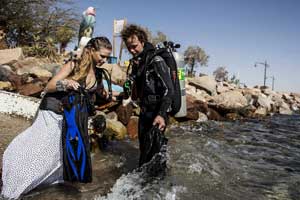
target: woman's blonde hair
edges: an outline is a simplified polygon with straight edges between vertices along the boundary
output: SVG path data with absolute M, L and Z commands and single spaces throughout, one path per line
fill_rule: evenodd
M 104 37 L 94 37 L 96 38 L 92 38 L 87 44 L 83 50 L 80 60 L 77 62 L 75 62 L 75 67 L 74 65 L 73 73 L 68 78 L 79 82 L 84 81 L 89 71 L 94 64 L 93 61 L 94 63 L 92 56 L 92 47 L 95 51 L 99 51 L 102 47 L 103 48 L 111 50 L 112 48 L 112 46 L 108 38 Z

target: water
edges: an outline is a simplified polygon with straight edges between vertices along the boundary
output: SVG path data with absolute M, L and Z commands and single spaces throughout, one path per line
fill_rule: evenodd
M 110 166 L 98 169 L 95 189 L 84 191 L 66 190 L 66 186 L 51 187 L 45 190 L 38 190 L 28 195 L 25 199 L 93 199 L 98 200 L 153 199 L 160 199 L 175 200 L 179 199 L 236 200 L 240 199 L 249 200 L 255 199 L 268 200 L 300 200 L 300 115 L 289 116 L 277 115 L 272 117 L 260 120 L 249 120 L 233 122 L 209 122 L 203 123 L 189 122 L 183 123 L 178 126 L 172 126 L 166 135 L 169 139 L 167 154 L 168 164 L 167 174 L 163 177 L 153 178 L 147 176 L 146 170 L 135 171 L 133 170 L 137 163 L 137 143 L 126 141 L 115 144 L 117 147 L 104 153 L 101 157 L 94 157 L 94 161 L 103 166 Z M 100 173 L 101 169 L 111 169 L 105 171 Z M 101 159 L 107 160 L 101 163 Z M 147 169 L 153 164 L 150 164 Z
M 300 199 L 300 116 L 272 116 L 274 117 L 262 120 L 249 120 L 237 122 L 228 122 L 189 123 L 181 124 L 180 127 L 171 127 L 169 134 L 168 165 L 168 171 L 166 176 L 163 180 L 155 179 L 150 181 L 144 178 L 143 173 L 139 172 L 134 172 L 127 175 L 123 175 L 117 182 L 107 196 L 99 196 L 94 199 L 171 199 L 196 199 L 227 200 L 241 199 L 296 200 Z

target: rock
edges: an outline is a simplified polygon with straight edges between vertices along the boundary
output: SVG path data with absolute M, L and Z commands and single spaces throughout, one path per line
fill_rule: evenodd
M 188 108 L 187 111 L 186 119 L 191 120 L 197 120 L 199 117 L 199 113 L 196 109 L 190 108 Z
M 207 97 L 210 97 L 210 95 L 206 94 L 208 93 L 202 90 L 196 89 L 194 89 L 196 88 L 190 85 L 187 85 L 188 90 L 186 90 L 186 94 L 195 98 L 204 102 L 207 101 Z
M 188 95 L 186 97 L 186 102 L 187 108 L 188 110 L 192 110 L 201 111 L 199 112 L 207 113 L 208 111 L 208 106 L 206 102 L 196 99 L 194 96 Z
M 254 113 L 256 115 L 262 116 L 266 116 L 268 113 L 267 108 L 265 107 L 258 107 Z
M 281 103 L 284 103 L 284 100 L 280 97 L 282 96 L 278 94 L 274 95 L 272 95 L 271 98 L 274 103 L 274 105 L 279 107 L 283 104 Z
M 101 68 L 104 68 L 108 70 L 111 74 L 111 78 L 113 83 L 120 85 L 124 85 L 123 84 L 126 78 L 126 74 L 125 71 L 123 71 L 119 65 L 115 64 L 110 64 L 106 63 L 102 65 Z
M 204 113 L 200 112 L 198 112 L 198 116 L 199 114 L 197 121 L 198 122 L 204 122 L 208 120 L 208 118 Z
M 241 116 L 239 114 L 235 113 L 227 113 L 225 117 L 228 119 L 232 120 L 236 120 L 241 119 Z
M 270 88 L 266 88 L 261 90 L 262 92 L 263 93 L 268 96 L 269 96 L 275 93 L 275 92 L 270 89 Z
M 226 92 L 230 90 L 230 89 L 231 88 L 220 85 L 218 85 L 217 88 L 217 92 L 218 94 Z
M 296 93 L 292 93 L 290 94 L 292 98 L 293 98 L 295 102 L 300 103 L 300 98 Z M 299 95 L 300 95 L 300 94 L 299 93 Z
M 45 62 L 40 59 L 32 57 L 28 57 L 23 60 L 19 60 L 19 61 L 13 64 L 13 65 L 16 69 L 16 71 L 18 75 L 27 74 L 33 74 L 38 77 L 52 77 L 52 73 L 47 70 L 42 68 L 42 67 L 44 63 Z
M 27 80 L 28 80 L 28 76 L 26 75 L 19 76 L 19 75 L 12 73 L 8 78 L 8 79 L 17 90 L 24 84 L 26 84 Z
M 211 120 L 219 121 L 223 121 L 224 119 L 218 112 L 211 108 L 209 108 L 207 114 L 208 119 Z
M 291 93 L 290 95 L 294 97 L 296 97 L 300 98 L 300 93 Z
M 285 114 L 289 115 L 293 113 L 291 109 L 290 108 L 290 107 L 287 103 L 283 102 L 279 109 L 279 113 L 281 114 Z
M 47 70 L 44 69 L 40 67 L 34 67 L 28 72 L 31 74 L 33 74 L 37 76 L 38 77 L 45 77 L 49 78 L 52 77 L 52 73 Z
M 40 104 L 40 99 L 26 96 L 23 96 L 19 94 L 3 91 L 0 90 L 0 113 L 4 113 L 10 115 L 16 115 L 30 119 L 32 119 L 35 115 L 38 108 Z
M 213 101 L 218 105 L 227 109 L 238 109 L 244 107 L 248 105 L 247 99 L 243 96 L 241 92 L 235 91 L 229 91 L 224 93 L 223 93 L 213 97 Z
M 11 73 L 13 72 L 13 70 L 11 66 L 7 65 L 0 65 L 0 69 L 4 69 Z
M 0 90 L 13 91 L 15 89 L 10 82 L 6 81 L 0 81 Z
M 258 106 L 263 107 L 267 109 L 267 111 L 271 111 L 271 107 L 274 103 L 271 98 L 266 96 L 267 95 L 261 94 L 258 96 L 257 102 Z
M 18 88 L 19 87 L 25 83 L 27 79 L 27 76 L 20 76 L 16 74 L 12 70 L 10 66 L 6 65 L 1 65 L 0 68 L 0 81 L 7 81 L 11 83 L 14 88 Z
M 10 49 L 0 50 L 0 64 L 5 64 L 13 61 L 14 60 L 18 60 L 23 59 L 24 55 L 23 57 L 23 52 L 21 48 L 13 48 L 15 49 Z
M 237 89 L 237 85 L 235 84 L 228 84 L 228 88 L 229 90 L 233 90 Z
M 242 93 L 244 96 L 246 95 L 250 95 L 253 97 L 251 98 L 259 97 L 257 96 L 261 94 L 261 90 L 256 88 L 244 88 L 243 90 L 242 88 Z
M 133 110 L 133 114 L 137 116 L 139 116 L 141 111 L 140 107 L 138 106 L 139 107 L 134 107 Z
M 300 110 L 297 104 L 295 103 L 294 102 L 291 106 L 292 111 L 297 112 Z
M 129 120 L 132 115 L 133 111 L 133 107 L 132 104 L 128 104 L 125 106 L 122 105 L 122 104 L 116 109 L 117 117 L 118 115 L 118 120 L 122 122 L 125 125 L 127 125 Z
M 116 121 L 118 120 L 118 114 L 117 116 L 116 112 L 111 112 L 107 114 L 106 117 L 106 118 L 111 120 Z
M 40 93 L 42 92 L 44 88 L 40 82 L 36 82 L 38 83 L 30 83 L 23 85 L 18 88 L 18 92 L 22 95 L 29 96 L 39 97 Z
M 7 65 L 0 65 L 0 81 L 9 81 L 8 77 L 13 73 L 13 72 L 9 66 Z
M 107 119 L 106 123 L 106 127 L 107 131 L 111 132 L 117 140 L 121 140 L 124 139 L 127 133 L 127 129 L 126 128 L 121 122 L 109 119 Z
M 56 75 L 59 71 L 61 69 L 62 65 L 55 63 L 46 63 L 44 64 L 40 67 L 48 71 L 52 74 L 52 76 Z
M 190 80 L 189 83 L 190 85 L 194 86 L 198 89 L 200 89 L 204 90 L 210 94 L 211 95 L 215 95 L 217 92 L 217 83 L 214 78 L 213 76 L 204 76 L 200 77 L 196 77 Z
M 253 99 L 251 94 L 245 94 L 244 96 L 247 100 L 247 104 L 249 105 L 253 105 L 254 101 L 254 99 Z
M 134 140 L 138 138 L 138 123 L 139 117 L 135 116 L 131 116 L 127 125 L 127 133 L 130 139 Z
M 282 97 L 285 101 L 286 102 L 290 104 L 294 103 L 292 102 L 293 98 L 293 97 L 286 93 L 285 92 L 282 96 Z

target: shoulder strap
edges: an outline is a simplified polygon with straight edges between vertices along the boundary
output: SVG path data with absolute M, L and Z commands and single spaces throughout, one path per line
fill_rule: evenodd
M 107 83 L 108 87 L 109 97 L 109 102 L 112 98 L 112 88 L 111 79 L 111 75 L 108 71 L 107 69 L 103 68 L 97 68 L 96 78 L 99 80 L 99 79 L 102 80 L 102 77 L 103 75 Z

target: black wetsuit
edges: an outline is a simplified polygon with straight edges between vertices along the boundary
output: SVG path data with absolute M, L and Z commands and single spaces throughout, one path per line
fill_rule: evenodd
M 137 63 L 133 65 L 132 72 L 131 76 L 135 82 L 134 85 L 135 85 L 133 93 L 137 92 L 136 93 L 141 109 L 139 120 L 139 130 L 140 156 L 139 164 L 140 166 L 147 162 L 149 162 L 155 153 L 158 153 L 160 149 L 153 150 L 150 154 L 145 152 L 145 148 L 149 142 L 149 137 L 144 137 L 149 131 L 152 127 L 153 122 L 156 116 L 160 114 L 165 120 L 166 125 L 168 121 L 168 112 L 170 108 L 172 100 L 171 98 L 174 92 L 172 81 L 170 75 L 169 68 L 161 57 L 155 56 L 154 51 L 154 47 L 149 43 L 145 43 L 143 52 L 136 58 L 133 58 L 138 60 L 138 65 Z

